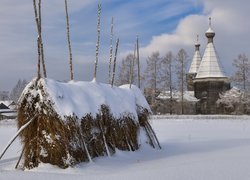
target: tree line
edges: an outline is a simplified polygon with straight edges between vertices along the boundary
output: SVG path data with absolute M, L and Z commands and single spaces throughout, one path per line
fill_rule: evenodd
M 186 80 L 187 68 L 191 61 L 187 53 L 184 49 L 180 49 L 176 55 L 171 51 L 168 52 L 164 55 L 162 57 L 158 51 L 151 53 L 151 55 L 147 57 L 145 67 L 140 79 L 142 80 L 142 87 L 144 94 L 148 101 L 154 113 L 156 113 L 160 102 L 157 102 L 157 97 L 160 93 L 164 92 L 168 92 L 169 103 L 168 106 L 170 115 L 173 111 L 173 92 L 178 91 L 180 95 L 180 113 L 184 114 L 185 107 L 184 102 L 184 94 L 187 89 L 187 84 Z M 239 88 L 245 94 L 250 94 L 250 82 L 250 67 L 249 58 L 244 54 L 239 54 L 233 61 L 232 65 L 234 68 L 234 72 L 230 78 L 231 82 L 231 86 L 235 86 Z M 118 74 L 116 80 L 116 85 L 129 84 L 131 75 L 132 73 L 132 84 L 137 85 L 137 81 L 138 77 L 135 73 L 139 70 L 135 64 L 131 71 L 131 63 L 134 62 L 134 54 L 129 54 L 123 59 L 118 67 Z
M 164 56 L 161 56 L 159 52 L 153 52 L 146 60 L 146 65 L 142 74 L 140 78 L 141 80 L 142 88 L 147 99 L 153 111 L 157 108 L 156 99 L 160 92 L 169 91 L 172 99 L 172 94 L 174 90 L 180 91 L 183 100 L 184 92 L 186 89 L 186 78 L 188 59 L 189 58 L 187 53 L 184 49 L 180 49 L 175 56 L 172 51 L 167 52 Z M 131 72 L 131 62 L 135 59 L 133 54 L 129 54 L 124 58 L 122 59 L 121 63 L 118 68 L 118 74 L 116 80 L 116 85 L 129 84 L 130 80 L 131 73 L 133 74 L 132 80 L 132 84 L 137 85 L 138 79 L 137 73 L 138 69 L 138 65 L 134 65 Z M 170 110 L 172 107 L 170 103 Z

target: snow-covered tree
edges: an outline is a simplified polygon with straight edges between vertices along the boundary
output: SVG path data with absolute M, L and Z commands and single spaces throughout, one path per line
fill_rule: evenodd
M 248 89 L 247 86 L 249 84 L 250 76 L 250 63 L 248 57 L 244 54 L 239 54 L 237 58 L 233 60 L 233 65 L 236 69 L 236 71 L 232 79 L 235 83 L 235 84 L 241 88 L 246 91 Z
M 181 93 L 181 112 L 183 115 L 184 111 L 184 92 L 186 89 L 186 72 L 188 59 L 188 55 L 186 51 L 184 49 L 180 49 L 178 53 L 177 52 L 176 61 L 176 67 L 177 79 L 178 89 Z
M 17 102 L 23 90 L 27 84 L 27 82 L 28 81 L 24 80 L 19 79 L 17 83 L 11 91 L 10 94 L 10 99 L 14 101 L 15 102 Z

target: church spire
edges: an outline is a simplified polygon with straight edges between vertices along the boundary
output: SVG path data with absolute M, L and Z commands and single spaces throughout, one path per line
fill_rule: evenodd
M 213 39 L 215 35 L 215 33 L 212 28 L 211 17 L 209 17 L 209 28 L 206 32 L 205 34 L 208 39 L 208 43 L 213 43 Z
M 214 46 L 213 39 L 215 35 L 215 33 L 212 29 L 211 20 L 211 16 L 209 19 L 209 27 L 205 34 L 208 39 L 208 43 L 205 50 L 199 69 L 196 76 L 196 81 L 197 79 L 206 78 L 227 78 L 224 73 L 224 72 L 220 63 L 220 61 Z
M 195 44 L 195 51 L 199 51 L 200 44 L 199 43 L 199 35 L 197 35 L 197 40 Z
M 197 73 L 201 62 L 201 58 L 200 49 L 199 50 L 200 46 L 199 39 L 199 35 L 197 35 L 197 39 L 195 45 L 195 51 L 191 64 L 190 68 L 188 73 L 191 74 L 195 74 Z

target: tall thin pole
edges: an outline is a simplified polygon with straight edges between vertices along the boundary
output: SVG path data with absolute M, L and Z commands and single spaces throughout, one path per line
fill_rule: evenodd
M 109 75 L 108 73 L 109 84 L 111 84 L 111 69 L 112 61 L 113 47 L 113 18 L 112 16 L 111 27 L 110 42 L 110 52 L 109 67 Z
M 38 81 L 41 77 L 41 71 L 40 68 L 41 70 L 40 65 L 41 61 L 40 56 L 41 58 L 40 47 L 40 39 L 38 36 L 37 41 L 37 48 L 38 56 L 37 71 L 37 79 Z
M 113 71 L 112 80 L 111 84 L 113 88 L 115 75 L 116 65 L 117 54 L 119 43 L 119 37 L 116 42 L 116 46 L 114 60 Z
M 41 0 L 39 0 L 38 4 L 39 24 L 40 40 L 40 47 L 41 51 L 40 49 L 41 55 L 41 59 L 43 68 L 43 72 L 45 79 L 47 76 L 45 63 L 44 56 L 44 50 L 43 46 L 42 33 L 42 25 L 41 21 L 42 23 L 41 12 Z
M 184 114 L 184 56 L 182 53 L 182 56 L 181 69 L 182 67 L 181 72 L 181 78 L 182 76 L 181 83 L 181 114 Z
M 73 80 L 73 67 L 72 56 L 72 52 L 70 40 L 70 36 L 69 23 L 68 8 L 67 0 L 65 0 L 65 4 L 66 20 L 66 26 L 67 38 L 69 53 L 69 57 L 70 73 L 70 80 Z
M 137 46 L 137 58 L 138 72 L 138 87 L 140 90 L 140 67 L 139 54 L 139 44 L 138 35 L 137 38 L 136 42 Z
M 33 0 L 34 11 L 36 24 L 37 28 L 38 35 L 37 42 L 37 47 L 38 57 L 37 72 L 37 79 L 39 80 L 41 78 L 40 67 L 40 61 L 41 63 L 40 56 L 41 58 L 40 51 L 40 31 L 39 24 L 40 24 L 38 15 L 37 10 L 36 4 L 36 0 Z
M 170 55 L 169 58 L 169 82 L 170 96 L 170 112 L 171 116 L 172 114 L 173 108 L 172 110 L 173 105 L 173 101 L 172 88 L 172 54 L 168 54 Z
M 99 1 L 98 8 L 98 15 L 97 30 L 97 36 L 96 51 L 96 57 L 95 61 L 94 76 L 94 82 L 96 79 L 97 75 L 97 71 L 98 59 L 99 55 L 100 39 L 100 21 L 101 9 L 101 5 Z
M 130 66 L 130 89 L 133 82 L 134 78 L 133 79 L 134 75 L 134 64 L 136 57 L 136 51 L 137 45 L 135 44 L 134 48 L 134 52 L 132 61 L 132 65 L 131 67 L 131 62 L 130 63 L 131 68 Z

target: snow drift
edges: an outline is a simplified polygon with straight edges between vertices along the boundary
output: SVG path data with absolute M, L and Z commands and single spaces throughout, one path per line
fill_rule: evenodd
M 129 87 L 127 84 L 119 87 L 111 87 L 110 85 L 93 82 L 77 82 L 71 81 L 67 83 L 57 81 L 49 79 L 33 79 L 27 86 L 23 92 L 19 100 L 18 115 L 18 127 L 20 128 L 33 117 L 38 116 L 21 134 L 24 150 L 23 158 L 24 168 L 30 168 L 37 167 L 40 162 L 53 164 L 63 168 L 85 161 L 92 161 L 92 158 L 100 156 L 115 154 L 116 149 L 134 151 L 140 148 L 140 135 L 146 135 L 146 142 L 153 147 L 160 147 L 159 143 L 155 134 L 148 121 L 148 118 L 151 111 L 144 97 L 140 91 L 136 86 Z

